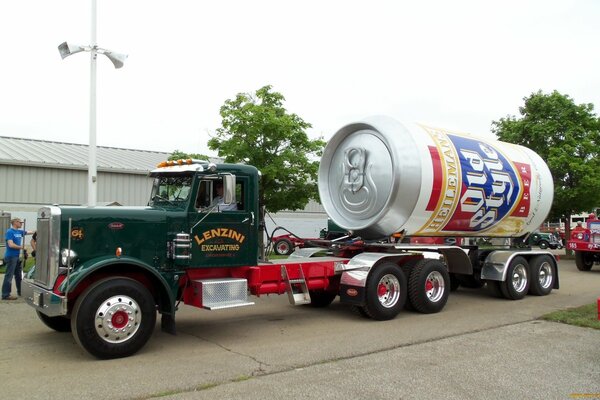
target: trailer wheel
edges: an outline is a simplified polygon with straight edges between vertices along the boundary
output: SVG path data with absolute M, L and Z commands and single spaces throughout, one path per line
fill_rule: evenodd
M 71 332 L 71 321 L 67 318 L 62 316 L 50 317 L 38 311 L 36 311 L 39 318 L 46 326 L 58 332 Z
M 500 287 L 505 298 L 513 300 L 518 300 L 523 298 L 529 290 L 530 283 L 529 274 L 529 267 L 527 262 L 524 257 L 516 256 L 508 266 L 506 280 L 500 283 Z
M 529 290 L 531 294 L 541 296 L 548 295 L 553 289 L 556 276 L 555 268 L 552 261 L 551 257 L 547 255 L 541 255 L 533 258 L 530 263 L 531 279 L 531 284 Z
M 501 282 L 492 280 L 487 280 L 486 283 L 486 288 L 488 292 L 491 296 L 499 298 L 503 298 L 504 297 L 500 286 Z
M 579 251 L 575 251 L 575 262 L 578 270 L 583 271 L 587 271 L 591 270 L 592 267 L 594 262 L 593 255 L 586 252 Z
M 284 238 L 280 239 L 278 239 L 274 244 L 274 252 L 279 255 L 287 255 L 291 254 L 294 248 L 294 246 L 292 242 L 288 239 Z
M 395 264 L 390 262 L 386 262 L 381 264 L 372 271 L 367 281 L 366 290 L 367 299 L 364 309 L 365 313 L 371 318 L 377 320 L 388 320 L 394 318 L 403 308 L 407 298 L 407 285 L 405 276 L 401 268 Z
M 408 282 L 410 282 L 410 278 L 415 266 L 422 259 L 410 259 L 400 266 L 404 274 L 407 281 L 407 285 L 408 287 Z M 413 311 L 415 310 L 407 291 L 407 299 L 405 303 L 404 308 L 409 311 Z
M 445 266 L 441 261 L 432 259 L 423 259 L 415 265 L 409 279 L 408 290 L 408 297 L 410 302 L 415 309 L 422 313 L 436 313 L 443 309 L 448 299 L 450 284 L 450 278 L 447 270 Z
M 156 319 L 155 301 L 147 288 L 135 280 L 120 277 L 118 278 L 108 278 L 97 282 L 85 290 L 76 301 L 71 318 L 71 325 L 74 338 L 87 351 L 98 358 L 107 359 L 124 357 L 134 354 L 145 345 L 154 330 Z
M 310 290 L 309 293 L 311 300 L 310 307 L 321 308 L 329 306 L 333 302 L 337 296 L 336 292 L 327 291 L 323 290 Z

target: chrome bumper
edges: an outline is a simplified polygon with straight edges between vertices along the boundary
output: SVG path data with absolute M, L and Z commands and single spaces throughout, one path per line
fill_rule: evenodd
M 57 316 L 62 316 L 67 314 L 67 301 L 66 297 L 57 295 L 50 290 L 38 286 L 34 284 L 33 280 L 23 279 L 22 284 L 22 294 L 27 303 L 38 311 L 50 317 Z

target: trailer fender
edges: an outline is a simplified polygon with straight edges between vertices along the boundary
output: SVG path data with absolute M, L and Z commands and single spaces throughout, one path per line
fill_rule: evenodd
M 540 255 L 550 255 L 556 275 L 553 286 L 554 290 L 559 288 L 558 269 L 558 264 L 555 257 L 551 252 L 545 251 L 527 251 L 529 250 L 519 251 L 499 250 L 490 252 L 485 259 L 481 272 L 481 279 L 485 280 L 500 281 L 505 281 L 508 267 L 513 259 L 518 256 L 524 257 L 528 262 L 534 257 Z
M 366 301 L 366 286 L 368 277 L 373 267 L 384 261 L 389 261 L 397 264 L 404 257 L 414 256 L 414 254 L 408 253 L 395 254 L 383 253 L 370 253 L 366 252 L 353 257 L 347 264 L 341 265 L 339 270 L 342 271 L 340 283 L 340 301 L 344 303 L 356 305 L 364 305 Z

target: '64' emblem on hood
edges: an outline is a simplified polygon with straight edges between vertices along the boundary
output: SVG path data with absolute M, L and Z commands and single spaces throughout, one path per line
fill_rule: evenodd
M 108 228 L 112 230 L 120 230 L 124 228 L 124 224 L 120 222 L 113 222 L 109 224 L 108 223 Z

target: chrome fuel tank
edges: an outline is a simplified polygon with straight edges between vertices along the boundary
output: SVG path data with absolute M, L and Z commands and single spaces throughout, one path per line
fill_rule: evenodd
M 331 138 L 324 151 L 319 170 L 319 190 L 321 201 L 327 213 L 336 224 L 365 238 L 380 238 L 402 231 L 411 236 L 465 236 L 516 237 L 537 229 L 546 218 L 553 200 L 553 181 L 547 165 L 536 153 L 525 147 L 417 124 L 404 125 L 388 117 L 373 117 L 343 127 Z

